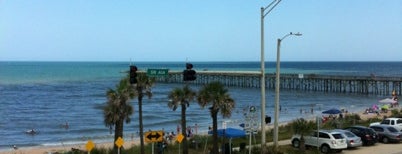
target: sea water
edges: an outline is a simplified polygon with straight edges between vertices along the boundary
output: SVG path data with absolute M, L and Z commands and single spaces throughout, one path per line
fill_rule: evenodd
M 126 62 L 0 62 L 0 149 L 10 149 L 12 145 L 23 146 L 46 146 L 85 143 L 89 139 L 99 142 L 113 140 L 113 135 L 103 121 L 103 114 L 102 109 L 106 101 L 106 91 L 110 88 L 114 88 L 121 78 L 125 76 L 129 68 L 130 63 Z M 359 112 L 375 103 L 379 100 L 389 96 L 380 96 L 353 94 L 293 91 L 281 90 L 280 101 L 281 105 L 280 122 L 285 122 L 300 118 L 312 118 L 325 109 L 336 108 L 344 108 L 352 112 Z M 281 67 L 282 73 L 309 73 L 333 75 L 348 75 L 363 76 L 372 75 L 402 77 L 402 62 L 282 62 Z M 153 97 L 149 100 L 146 96 L 143 100 L 143 113 L 144 131 L 153 130 L 163 130 L 176 133 L 178 125 L 180 125 L 180 109 L 173 111 L 167 106 L 168 100 L 167 95 L 174 87 L 182 87 L 182 84 L 175 84 L 157 83 L 152 87 Z M 244 122 L 244 114 L 250 106 L 260 107 L 260 88 L 227 87 L 231 96 L 236 101 L 236 107 L 233 111 L 231 118 L 225 119 L 219 116 L 219 128 L 224 121 L 228 127 L 235 127 Z M 260 71 L 260 62 L 194 62 L 194 70 L 251 71 Z M 191 103 L 187 111 L 187 124 L 193 127 L 193 133 L 204 133 L 212 123 L 209 110 L 200 108 L 196 101 Z M 131 118 L 131 122 L 124 125 L 125 141 L 138 137 L 138 102 L 135 98 L 131 103 L 134 108 L 134 113 Z M 134 63 L 141 71 L 150 68 L 167 68 L 171 70 L 183 70 L 186 62 L 138 62 Z M 266 96 L 266 114 L 273 117 L 274 93 L 273 89 L 267 89 Z M 266 62 L 266 73 L 275 73 L 275 63 Z M 36 135 L 31 135 L 24 132 L 31 129 L 39 131 Z M 189 85 L 195 90 L 199 89 L 200 85 Z M 67 130 L 64 126 L 67 122 L 69 126 Z M 313 108 L 314 113 L 310 114 Z

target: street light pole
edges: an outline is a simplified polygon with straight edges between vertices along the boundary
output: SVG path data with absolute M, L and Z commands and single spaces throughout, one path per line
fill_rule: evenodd
M 276 76 L 275 95 L 275 106 L 274 125 L 274 136 L 273 134 L 274 149 L 277 149 L 278 147 L 278 128 L 279 110 L 279 103 L 280 85 L 280 49 L 281 41 L 285 39 L 287 37 L 291 35 L 300 36 L 303 34 L 299 33 L 294 33 L 290 32 L 290 33 L 286 35 L 280 39 L 277 40 L 277 51 L 276 70 Z
M 261 87 L 260 85 L 261 89 L 261 152 L 262 154 L 265 153 L 265 146 L 266 140 L 265 127 L 266 123 L 265 122 L 265 106 L 266 102 L 265 97 L 265 68 L 264 49 L 264 17 L 270 12 L 271 12 L 274 7 L 278 5 L 281 0 L 274 0 L 266 7 L 261 7 Z M 266 13 L 264 12 L 267 11 Z

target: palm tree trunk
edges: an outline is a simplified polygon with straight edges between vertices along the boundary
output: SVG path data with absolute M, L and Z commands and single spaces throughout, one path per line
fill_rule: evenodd
M 182 135 L 184 136 L 182 144 L 183 146 L 183 154 L 188 154 L 188 148 L 187 139 L 187 135 L 186 130 L 187 132 L 186 121 L 186 105 L 187 104 L 183 103 L 181 105 L 182 109 L 181 107 L 181 119 Z
M 121 119 L 117 121 L 115 125 L 115 132 L 114 143 L 119 137 L 123 138 L 123 128 L 124 120 Z M 113 148 L 115 153 L 117 153 L 118 148 L 116 144 L 115 143 Z
M 218 134 L 217 130 L 218 132 L 217 120 L 217 116 L 218 112 L 216 111 L 211 111 L 211 114 L 213 122 L 213 145 L 212 154 L 219 154 L 218 138 Z
M 299 148 L 300 150 L 300 151 L 304 152 L 306 149 L 305 144 L 305 140 L 303 136 L 304 135 L 301 135 Z
M 143 96 L 142 92 L 142 88 L 138 88 L 140 89 L 137 89 L 139 94 L 138 99 L 139 121 L 139 127 L 140 131 L 139 129 L 140 143 L 140 150 L 141 154 L 145 154 L 144 139 L 143 125 L 142 108 L 142 100 Z

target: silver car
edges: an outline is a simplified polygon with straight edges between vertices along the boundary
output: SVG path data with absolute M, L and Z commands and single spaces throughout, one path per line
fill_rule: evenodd
M 385 125 L 381 124 L 382 125 L 374 125 L 369 127 L 373 129 L 377 132 L 377 133 L 379 137 L 379 141 L 382 141 L 383 143 L 394 142 L 400 142 L 401 140 L 402 132 L 401 132 L 395 128 L 389 125 Z
M 358 147 L 363 145 L 363 143 L 360 137 L 357 136 L 353 133 L 347 130 L 338 129 L 334 129 L 336 130 L 332 130 L 335 131 L 340 132 L 345 139 L 346 139 L 348 149 L 349 148 L 353 148 Z

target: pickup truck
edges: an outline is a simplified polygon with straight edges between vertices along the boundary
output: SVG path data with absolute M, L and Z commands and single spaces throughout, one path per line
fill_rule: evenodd
M 370 126 L 383 124 L 385 125 L 389 125 L 395 127 L 397 130 L 402 131 L 402 118 L 387 118 L 385 119 L 381 122 L 379 122 L 371 123 Z

